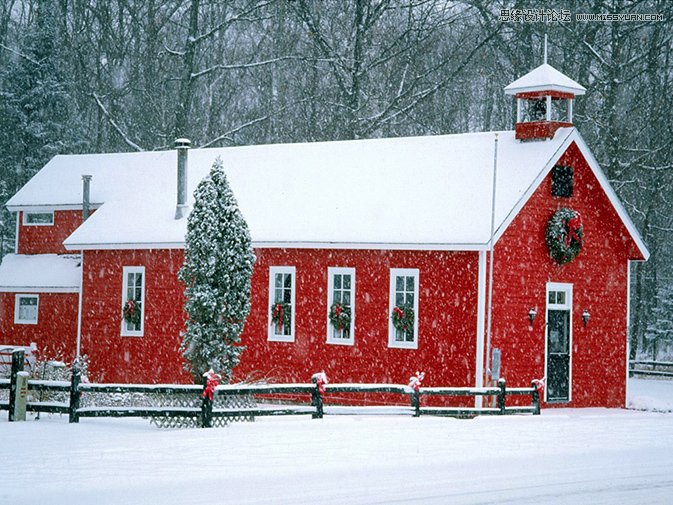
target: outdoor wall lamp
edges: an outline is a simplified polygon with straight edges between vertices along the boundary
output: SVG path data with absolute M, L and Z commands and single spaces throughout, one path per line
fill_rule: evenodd
M 532 326 L 535 318 L 537 315 L 537 311 L 535 307 L 532 307 L 528 312 L 528 316 L 531 327 Z
M 585 309 L 582 314 L 582 319 L 585 327 L 586 327 L 590 318 L 590 313 Z

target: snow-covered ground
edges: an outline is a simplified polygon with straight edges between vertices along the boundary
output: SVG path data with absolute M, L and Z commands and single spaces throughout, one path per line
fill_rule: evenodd
M 0 473 L 0 504 L 124 504 L 422 504 L 673 504 L 673 413 L 599 409 L 547 409 L 541 416 L 485 417 L 468 420 L 422 417 L 347 417 L 262 419 L 252 423 L 238 423 L 222 429 L 160 430 L 143 420 L 82 419 L 79 425 L 68 425 L 67 417 L 42 415 L 42 420 L 7 424 L 5 412 L 0 419 L 0 444 L 3 464 Z M 633 407 L 662 409 L 673 402 L 673 382 L 633 380 L 630 388 Z

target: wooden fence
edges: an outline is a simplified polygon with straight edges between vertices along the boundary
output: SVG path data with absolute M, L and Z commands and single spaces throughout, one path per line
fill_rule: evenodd
M 638 360 L 636 361 L 629 361 L 629 373 L 631 377 L 636 376 L 668 377 L 673 377 L 673 362 L 672 362 Z
M 79 371 L 73 367 L 71 381 L 28 380 L 28 392 L 54 392 L 67 393 L 69 402 L 53 402 L 27 401 L 27 411 L 67 414 L 71 423 L 76 423 L 84 417 L 194 417 L 200 427 L 212 427 L 214 418 L 296 415 L 310 415 L 318 419 L 325 415 L 348 414 L 357 415 L 372 414 L 433 415 L 466 417 L 479 415 L 540 414 L 540 400 L 538 392 L 534 385 L 526 388 L 507 388 L 504 378 L 500 380 L 497 387 L 472 388 L 428 387 L 415 390 L 405 385 L 375 384 L 331 384 L 320 386 L 316 384 L 224 385 L 217 386 L 214 394 L 233 397 L 243 395 L 261 399 L 255 407 L 237 408 L 216 408 L 206 393 L 206 380 L 203 385 L 147 385 L 82 383 Z M 139 407 L 127 406 L 121 407 L 105 406 L 83 407 L 79 405 L 83 393 L 123 394 L 131 393 L 183 395 L 187 398 L 198 399 L 201 407 Z M 369 394 L 396 394 L 406 399 L 406 405 L 384 405 L 366 406 L 325 404 L 335 394 L 355 395 L 350 400 L 358 401 L 356 395 Z M 496 407 L 439 407 L 423 406 L 423 397 L 481 397 L 485 399 L 496 398 Z M 0 410 L 9 410 L 9 420 L 13 422 L 16 375 L 21 368 L 17 357 L 10 379 L 0 380 L 0 390 L 10 389 L 10 402 L 0 402 Z M 507 406 L 508 396 L 528 396 L 532 400 L 529 406 Z M 305 398 L 306 403 L 279 404 L 272 401 L 289 397 L 296 399 Z

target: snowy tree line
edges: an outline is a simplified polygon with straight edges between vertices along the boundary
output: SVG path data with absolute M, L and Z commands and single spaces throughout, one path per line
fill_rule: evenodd
M 530 7 L 521 1 L 433 0 L 0 0 L 0 201 L 5 201 L 56 153 L 169 149 L 175 137 L 189 137 L 196 147 L 450 133 L 513 128 L 514 101 L 503 95 L 502 87 L 541 63 L 543 34 L 549 33 L 549 62 L 589 89 L 576 103 L 575 120 L 642 233 L 653 257 L 633 270 L 632 337 L 641 350 L 652 350 L 655 338 L 672 340 L 673 293 L 673 131 L 671 80 L 673 76 L 673 5 L 663 0 L 566 1 L 562 7 L 572 14 L 571 22 L 499 22 L 499 9 Z M 662 13 L 664 21 L 620 22 L 578 22 L 574 13 Z M 5 252 L 13 248 L 14 218 L 3 211 L 0 245 Z

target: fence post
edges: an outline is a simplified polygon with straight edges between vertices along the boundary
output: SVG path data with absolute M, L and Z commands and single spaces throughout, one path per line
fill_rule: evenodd
M 70 395 L 69 408 L 69 423 L 79 423 L 79 417 L 78 410 L 80 407 L 80 401 L 81 393 L 79 390 L 79 386 L 81 382 L 81 372 L 76 362 L 72 364 L 71 373 Z
M 207 391 L 208 385 L 209 376 L 203 376 L 203 391 L 202 395 L 201 418 L 201 428 L 212 428 L 213 408 L 213 401 L 210 395 Z
M 532 401 L 534 409 L 534 415 L 540 415 L 540 399 L 539 392 L 537 388 L 537 384 L 536 381 L 532 381 L 531 386 L 533 390 L 531 394 L 532 398 Z
M 15 411 L 17 387 L 17 377 L 19 372 L 23 371 L 24 365 L 25 354 L 24 350 L 14 350 L 12 353 L 12 363 L 10 381 L 9 409 L 8 418 L 9 422 L 13 422 L 15 419 Z
M 316 383 L 315 387 L 311 394 L 312 398 L 311 402 L 312 406 L 316 407 L 316 412 L 312 416 L 313 419 L 323 419 L 323 399 L 321 391 L 321 384 Z
M 506 382 L 504 378 L 500 378 L 498 381 L 499 391 L 497 398 L 497 402 L 500 413 L 503 416 L 506 412 Z
M 420 417 L 420 392 L 418 389 L 414 389 L 411 396 L 411 405 L 413 409 L 414 407 L 414 417 Z

